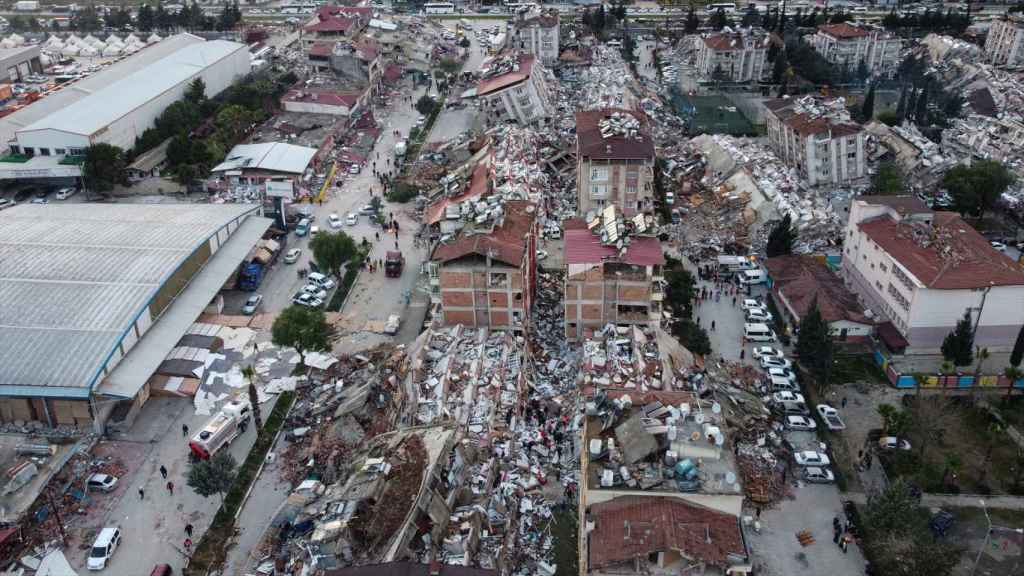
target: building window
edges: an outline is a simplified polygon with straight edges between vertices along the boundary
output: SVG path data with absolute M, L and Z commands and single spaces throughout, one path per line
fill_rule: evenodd
M 24 155 L 29 156 L 34 156 L 35 154 L 35 149 L 32 147 L 25 147 L 24 150 Z
M 43 156 L 50 156 L 50 149 L 48 148 L 40 148 L 40 155 Z
M 893 275 L 904 284 L 907 289 L 913 291 L 914 289 L 914 284 L 906 274 L 897 266 L 893 266 Z
M 507 287 L 508 283 L 508 273 L 503 273 L 495 272 L 490 274 L 489 281 L 489 287 L 492 288 Z
M 83 148 L 68 148 L 68 154 L 74 156 L 84 156 L 85 154 L 85 149 Z
M 909 301 L 890 283 L 888 286 L 888 292 L 899 305 L 905 310 L 909 310 Z
M 19 154 L 21 153 L 20 148 L 19 146 L 15 145 L 11 145 L 10 147 L 12 155 L 13 154 Z
M 62 156 L 66 154 L 66 149 L 62 148 L 55 148 L 54 153 L 57 156 Z

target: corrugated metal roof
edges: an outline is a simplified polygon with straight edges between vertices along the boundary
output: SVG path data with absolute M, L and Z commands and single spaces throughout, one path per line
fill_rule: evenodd
M 225 161 L 213 168 L 213 172 L 244 169 L 255 169 L 298 174 L 302 174 L 317 153 L 318 149 L 277 142 L 254 144 L 240 144 L 232 148 Z
M 51 205 L 22 205 L 0 212 L 0 304 L 0 343 L 0 386 L 40 386 L 90 389 L 106 359 L 158 289 L 192 252 L 228 223 L 256 209 L 250 205 Z
M 51 129 L 88 136 L 93 134 L 167 91 L 184 82 L 205 68 L 240 50 L 247 50 L 246 45 L 222 40 L 216 40 L 188 45 L 157 61 L 25 127 L 17 132 Z
M 92 94 L 189 45 L 205 41 L 200 37 L 184 33 L 169 37 L 151 45 L 128 57 L 89 76 L 71 83 L 26 107 L 0 119 L 0 148 L 5 148 L 17 131 Z

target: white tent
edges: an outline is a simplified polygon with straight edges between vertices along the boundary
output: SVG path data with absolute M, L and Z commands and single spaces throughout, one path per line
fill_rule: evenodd
M 54 550 L 43 557 L 36 571 L 35 576 L 78 576 L 64 555 L 62 551 L 58 550 Z
M 52 60 L 48 53 L 41 53 L 39 59 L 40 57 L 40 62 L 43 67 L 47 67 L 51 65 L 53 61 Z
M 141 43 L 142 41 L 136 36 L 132 33 L 131 33 L 123 39 L 126 44 L 137 43 Z
M 63 41 L 59 37 L 55 35 L 51 35 L 47 40 L 44 46 L 58 46 L 63 47 Z
M 106 39 L 105 42 L 109 45 L 111 42 L 122 43 L 121 39 L 115 34 L 111 33 Z
M 126 54 L 133 54 L 138 51 L 143 47 L 137 44 L 128 44 L 123 51 Z
M 147 44 L 152 44 L 158 42 L 162 40 L 162 37 L 155 33 L 154 33 L 148 37 L 146 41 Z
M 123 49 L 122 45 L 114 43 L 115 44 L 108 44 L 107 47 L 102 50 L 102 55 L 106 57 L 111 56 L 116 56 L 122 53 Z
M 102 41 L 90 34 L 89 34 L 82 40 L 86 43 L 90 45 L 95 45 L 98 43 L 102 43 Z
M 79 55 L 81 49 L 77 46 L 72 44 L 68 44 L 61 52 L 62 55 L 71 57 Z
M 5 39 L 0 40 L 0 47 L 4 48 L 5 49 L 9 49 L 14 47 L 14 43 L 8 38 L 3 38 Z
M 98 53 L 103 51 L 107 46 L 105 42 L 100 41 L 91 44 L 90 47 L 97 51 Z
M 76 35 L 72 34 L 66 39 L 65 44 L 78 44 L 82 42 L 82 39 Z
M 90 46 L 86 46 L 80 50 L 79 55 L 87 57 L 97 56 L 100 52 L 98 50 Z
M 14 46 L 22 46 L 25 42 L 25 38 L 15 33 L 8 37 L 8 40 L 10 40 Z

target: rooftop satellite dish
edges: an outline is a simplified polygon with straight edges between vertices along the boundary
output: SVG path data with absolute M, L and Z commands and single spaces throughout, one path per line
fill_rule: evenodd
M 729 484 L 735 484 L 736 482 L 736 476 L 734 472 L 727 472 L 726 477 L 726 483 Z
M 720 414 L 722 410 L 721 406 L 718 402 L 714 402 L 712 406 L 712 412 L 715 414 Z
M 722 446 L 724 443 L 724 435 L 719 433 L 714 436 L 716 446 Z
M 695 421 L 698 425 L 703 423 L 705 419 L 705 417 L 703 413 L 698 413 L 694 415 L 694 419 Z

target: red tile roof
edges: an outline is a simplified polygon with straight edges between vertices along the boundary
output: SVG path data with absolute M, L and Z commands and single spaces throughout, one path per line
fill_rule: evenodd
M 869 34 L 866 30 L 849 24 L 845 22 L 840 23 L 821 25 L 818 28 L 819 31 L 836 38 L 843 39 L 847 39 L 868 36 Z
M 645 557 L 654 552 L 676 551 L 684 558 L 709 564 L 723 571 L 730 566 L 730 555 L 746 559 L 747 553 L 737 517 L 678 499 L 670 497 L 624 496 L 605 502 L 591 505 L 589 511 L 595 527 L 590 533 L 588 550 L 591 568 L 599 569 Z
M 305 90 L 290 90 L 282 99 L 281 101 L 315 103 L 327 106 L 344 106 L 350 108 L 355 105 L 359 98 L 359 94 L 347 93 L 342 93 L 324 90 Z
M 859 223 L 858 228 L 927 287 L 935 289 L 967 289 L 993 286 L 1011 286 L 1024 285 L 1024 267 L 994 249 L 987 240 L 956 213 L 935 211 L 931 225 L 909 220 L 898 222 L 887 216 L 882 216 Z
M 470 181 L 466 189 L 461 193 L 453 197 L 448 197 L 440 199 L 426 209 L 423 219 L 428 225 L 434 224 L 445 218 L 445 209 L 450 205 L 459 203 L 468 199 L 480 196 L 487 191 L 488 187 L 489 165 L 485 162 L 481 162 L 476 165 L 471 175 Z
M 536 216 L 535 206 L 528 201 L 519 200 L 505 202 L 503 222 L 489 233 L 483 234 L 464 234 L 452 242 L 437 246 L 430 259 L 444 263 L 473 254 L 483 256 L 490 254 L 493 259 L 517 267 L 521 266 L 526 252 L 527 241 L 526 236 L 532 232 Z
M 822 318 L 827 322 L 834 322 L 844 320 L 864 324 L 874 324 L 863 313 L 863 308 L 858 301 L 856 296 L 846 288 L 841 278 L 830 270 L 821 258 L 808 255 L 788 255 L 765 259 L 765 266 L 782 294 L 792 307 L 799 318 L 803 318 L 816 300 Z
M 397 82 L 401 77 L 403 73 L 403 68 L 396 64 L 391 64 L 386 67 L 382 74 L 384 79 L 389 82 Z
M 330 17 L 305 28 L 305 32 L 345 32 L 352 28 L 357 22 L 355 18 L 335 17 Z
M 564 258 L 565 264 L 592 264 L 604 262 L 618 262 L 642 266 L 653 265 L 662 265 L 665 261 L 660 242 L 657 238 L 646 236 L 630 236 L 630 244 L 625 249 L 625 253 L 620 257 L 619 252 L 614 245 L 603 245 L 599 236 L 584 228 L 565 228 Z
M 601 159 L 653 159 L 655 155 L 654 143 L 648 131 L 647 118 L 643 113 L 621 109 L 608 108 L 576 112 L 577 152 L 580 158 Z M 641 122 L 640 134 L 636 137 L 616 136 L 602 137 L 599 122 L 617 112 L 629 114 Z
M 306 54 L 310 56 L 330 57 L 333 51 L 333 42 L 316 42 L 310 46 Z
M 893 209 L 902 216 L 917 214 L 931 214 L 933 211 L 920 199 L 915 195 L 871 195 L 867 196 L 861 196 L 855 200 L 860 201 L 873 205 L 880 205 L 887 206 Z
M 519 55 L 518 70 L 491 77 L 480 81 L 477 86 L 477 95 L 481 96 L 512 86 L 529 78 L 535 61 L 535 59 L 532 55 L 524 54 Z
M 712 34 L 702 38 L 705 45 L 709 48 L 716 51 L 720 51 L 743 50 L 743 43 L 740 35 Z
M 852 136 L 863 130 L 861 126 L 853 123 L 837 122 L 824 115 L 814 116 L 805 112 L 798 112 L 794 107 L 798 100 L 790 98 L 780 98 L 767 101 L 763 104 L 783 123 L 788 126 L 795 132 L 803 136 L 828 132 L 834 137 Z

